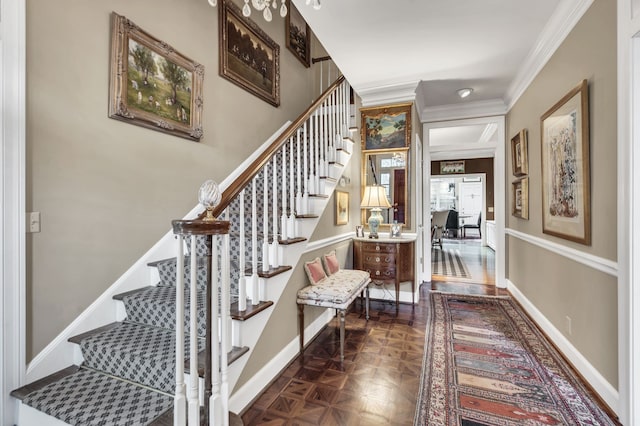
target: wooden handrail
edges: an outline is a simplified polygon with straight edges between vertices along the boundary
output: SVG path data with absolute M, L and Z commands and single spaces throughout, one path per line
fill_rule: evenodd
M 231 202 L 251 181 L 254 177 L 282 146 L 289 138 L 295 134 L 297 130 L 335 89 L 345 80 L 344 76 L 341 76 L 325 90 L 318 99 L 311 104 L 261 155 L 233 182 L 229 186 L 223 193 L 220 204 L 213 210 L 213 215 L 218 217 Z M 206 211 L 199 215 L 199 218 L 205 217 Z

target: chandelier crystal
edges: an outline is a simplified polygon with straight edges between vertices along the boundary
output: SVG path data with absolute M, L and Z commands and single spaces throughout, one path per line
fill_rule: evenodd
M 262 11 L 263 17 L 267 22 L 271 21 L 273 15 L 271 9 L 278 10 L 278 0 L 244 0 L 244 5 L 242 9 L 243 16 L 248 17 L 251 15 L 251 8 L 249 4 L 257 11 Z M 286 0 L 280 0 L 281 2 L 279 10 L 280 16 L 284 18 L 288 14 L 288 9 L 286 5 Z M 321 6 L 320 0 L 306 0 L 306 5 L 311 5 L 315 10 L 319 10 Z M 208 0 L 208 3 L 213 7 L 217 6 L 217 0 Z

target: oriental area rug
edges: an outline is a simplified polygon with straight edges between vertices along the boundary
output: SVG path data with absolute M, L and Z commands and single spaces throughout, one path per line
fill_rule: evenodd
M 508 297 L 469 296 L 431 292 L 430 297 L 430 318 L 427 324 L 423 368 L 414 425 L 479 426 L 492 425 L 616 425 L 595 402 L 567 363 L 517 304 Z

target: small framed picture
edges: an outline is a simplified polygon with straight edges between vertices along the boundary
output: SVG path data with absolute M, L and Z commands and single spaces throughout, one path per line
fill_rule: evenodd
M 356 228 L 356 237 L 363 238 L 364 238 L 364 226 L 360 225 L 357 225 Z
M 440 161 L 440 174 L 456 174 L 465 173 L 465 160 L 459 160 L 455 161 Z
M 512 165 L 513 176 L 522 176 L 528 174 L 528 158 L 527 135 L 526 129 L 523 129 L 515 136 L 511 140 Z
M 344 225 L 348 223 L 349 219 L 349 193 L 341 191 L 336 191 L 336 214 L 335 225 Z
M 528 187 L 529 179 L 527 176 L 516 181 L 512 182 L 512 215 L 519 218 L 529 220 L 529 213 L 528 198 L 529 192 Z

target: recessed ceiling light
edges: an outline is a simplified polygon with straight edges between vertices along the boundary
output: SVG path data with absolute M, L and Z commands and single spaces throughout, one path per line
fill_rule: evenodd
M 465 98 L 470 95 L 473 91 L 473 89 L 471 88 L 464 88 L 458 90 L 457 93 L 460 97 L 461 98 Z

